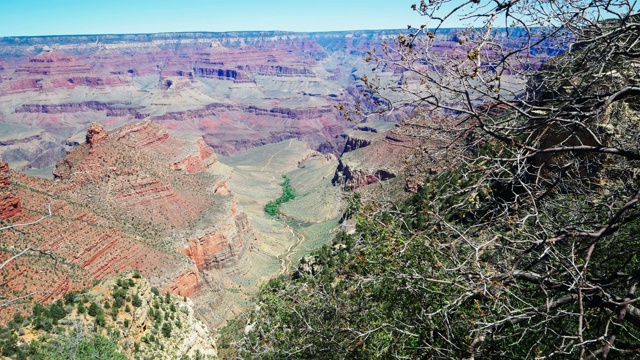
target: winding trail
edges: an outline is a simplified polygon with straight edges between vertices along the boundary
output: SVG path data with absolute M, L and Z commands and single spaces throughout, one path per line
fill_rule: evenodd
M 298 236 L 290 225 L 287 224 L 285 219 L 283 222 L 287 228 L 294 237 L 297 240 L 289 246 L 288 249 L 277 257 L 280 262 L 281 269 L 278 275 L 289 274 L 289 268 L 291 264 L 291 256 L 294 252 L 293 250 L 297 247 L 304 242 L 305 238 L 303 235 Z
M 293 138 L 289 140 L 289 143 L 286 148 L 280 150 L 273 154 L 268 161 L 263 167 L 260 171 L 262 172 L 263 171 L 268 167 L 275 156 L 282 152 L 286 150 L 291 146 L 293 140 L 294 140 Z

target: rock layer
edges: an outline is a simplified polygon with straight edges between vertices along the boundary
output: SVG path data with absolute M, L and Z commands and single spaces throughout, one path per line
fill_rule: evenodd
M 199 307 L 214 304 L 221 286 L 211 283 L 203 272 L 224 270 L 240 261 L 255 239 L 244 213 L 239 211 L 233 195 L 226 187 L 224 177 L 210 170 L 217 160 L 214 151 L 201 140 L 186 141 L 170 136 L 162 126 L 147 121 L 129 124 L 109 133 L 97 123 L 89 127 L 85 141 L 57 163 L 54 182 L 14 173 L 11 183 L 7 178 L 8 168 L 5 163 L 0 164 L 0 191 L 6 191 L 14 181 L 21 186 L 15 188 L 16 198 L 29 199 L 21 204 L 24 210 L 11 218 L 12 222 L 28 223 L 46 215 L 47 208 L 51 209 L 52 217 L 45 217 L 35 225 L 24 227 L 17 231 L 11 229 L 3 231 L 3 243 L 9 246 L 0 250 L 0 261 L 29 246 L 75 267 L 64 267 L 48 273 L 51 263 L 34 261 L 30 255 L 17 259 L 2 290 L 14 293 L 42 290 L 45 283 L 56 284 L 49 276 L 61 279 L 61 274 L 67 274 L 65 282 L 59 284 L 60 292 L 46 297 L 36 295 L 34 301 L 54 300 L 66 292 L 82 286 L 92 279 L 104 279 L 127 270 L 138 269 L 155 285 L 184 296 L 193 296 L 208 304 L 195 304 Z M 27 280 L 26 276 L 43 272 L 42 282 Z M 200 245 L 197 251 L 190 251 L 195 241 Z M 28 283 L 29 287 L 23 288 L 21 283 Z
M 14 217 L 22 211 L 20 198 L 11 194 L 14 190 L 11 187 L 9 179 L 9 167 L 7 163 L 0 161 L 0 221 Z

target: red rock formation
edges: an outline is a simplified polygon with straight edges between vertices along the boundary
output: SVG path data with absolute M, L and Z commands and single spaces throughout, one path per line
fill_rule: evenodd
M 86 142 L 93 148 L 98 144 L 106 140 L 108 136 L 107 132 L 102 125 L 93 122 L 87 131 L 86 138 Z
M 92 124 L 87 131 L 86 142 L 79 145 L 58 163 L 55 182 L 16 174 L 18 196 L 25 200 L 21 206 L 27 210 L 24 223 L 38 220 L 49 205 L 54 216 L 42 219 L 36 226 L 22 227 L 20 232 L 8 231 L 3 232 L 3 242 L 10 249 L 21 249 L 32 246 L 76 266 L 58 268 L 56 273 L 46 269 L 52 264 L 36 262 L 18 262 L 21 272 L 12 273 L 15 280 L 0 290 L 0 296 L 42 290 L 46 281 L 30 282 L 34 285 L 24 289 L 20 284 L 31 281 L 25 278 L 35 273 L 42 273 L 44 278 L 68 274 L 71 282 L 60 289 L 74 289 L 92 279 L 102 279 L 124 271 L 138 269 L 157 286 L 185 296 L 194 296 L 204 291 L 219 291 L 219 286 L 210 285 L 201 272 L 225 268 L 234 264 L 242 258 L 254 239 L 245 214 L 238 213 L 237 207 L 223 177 L 206 171 L 216 160 L 215 152 L 201 140 L 190 142 L 171 137 L 161 125 L 147 121 L 124 126 L 108 133 L 99 124 Z M 7 168 L 3 162 L 0 166 L 0 191 L 11 188 L 6 176 Z M 182 255 L 187 238 L 194 248 L 187 256 Z M 9 258 L 13 252 L 0 251 L 0 261 Z M 175 164 L 180 164 L 186 171 L 174 171 Z M 197 295 L 203 301 L 212 297 Z M 5 213 L 0 205 L 0 215 Z M 50 301 L 60 297 L 56 294 Z
M 8 219 L 14 217 L 22 211 L 21 207 L 20 198 L 14 196 L 10 194 L 0 194 L 0 219 L 5 220 L 3 219 Z
M 74 57 L 61 54 L 46 47 L 41 53 L 30 59 L 28 64 L 15 71 L 19 73 L 22 72 L 30 74 L 44 75 L 59 74 L 63 74 L 65 75 L 90 71 L 90 67 L 84 64 Z
M 231 213 L 233 216 L 230 221 L 223 225 L 219 226 L 203 235 L 194 239 L 189 240 L 187 248 L 184 250 L 184 254 L 193 259 L 199 271 L 225 268 L 235 264 L 238 260 L 245 252 L 251 244 L 246 238 L 250 233 L 246 214 L 234 215 L 235 211 L 233 208 Z
M 12 191 L 9 179 L 9 168 L 7 163 L 0 161 L 0 220 L 8 219 L 14 217 L 22 211 L 20 198 L 9 193 Z
M 4 188 L 9 186 L 10 184 L 8 176 L 9 168 L 8 164 L 4 162 L 0 161 L 0 188 Z
M 180 296 L 191 297 L 204 287 L 203 279 L 200 272 L 195 264 L 177 278 L 175 279 L 168 285 L 163 288 L 164 291 L 168 291 L 175 294 Z
M 175 170 L 182 170 L 189 174 L 196 174 L 205 171 L 217 161 L 214 150 L 210 147 L 200 138 L 196 143 L 199 149 L 198 153 L 192 154 L 181 160 L 174 163 L 171 167 Z
M 220 195 L 227 195 L 231 194 L 231 191 L 228 186 L 228 181 L 225 179 L 223 179 L 214 185 L 214 193 Z

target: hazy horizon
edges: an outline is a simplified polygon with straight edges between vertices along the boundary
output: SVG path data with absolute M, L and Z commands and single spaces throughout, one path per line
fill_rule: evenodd
M 410 9 L 415 0 L 358 0 L 344 1 L 332 0 L 318 1 L 274 0 L 269 2 L 252 0 L 242 2 L 206 0 L 119 0 L 92 2 L 73 0 L 35 0 L 18 2 L 13 0 L 0 0 L 0 37 L 87 35 L 111 35 L 197 32 L 272 31 L 297 32 L 315 32 L 402 29 L 409 25 L 418 26 L 425 20 Z

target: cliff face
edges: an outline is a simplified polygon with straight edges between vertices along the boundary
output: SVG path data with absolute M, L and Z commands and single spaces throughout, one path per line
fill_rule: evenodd
M 20 198 L 11 193 L 15 191 L 11 187 L 9 179 L 9 167 L 7 163 L 0 161 L 0 221 L 14 217 L 22 211 Z
M 227 268 L 235 264 L 246 251 L 250 244 L 243 239 L 250 231 L 247 217 L 245 213 L 237 214 L 235 207 L 238 205 L 234 203 L 230 216 L 226 222 L 209 231 L 203 232 L 198 236 L 189 240 L 188 245 L 184 250 L 185 255 L 194 260 L 198 271 Z
M 127 125 L 109 133 L 97 123 L 89 127 L 84 142 L 59 161 L 54 172 L 55 182 L 15 174 L 16 198 L 29 199 L 22 203 L 23 212 L 9 220 L 18 223 L 32 222 L 45 214 L 49 206 L 53 215 L 45 218 L 36 225 L 3 232 L 3 243 L 10 244 L 9 248 L 0 249 L 0 260 L 8 258 L 14 253 L 29 246 L 78 267 L 59 269 L 59 273 L 45 273 L 50 261 L 35 262 L 27 255 L 17 260 L 3 291 L 23 292 L 22 282 L 30 285 L 23 291 L 36 290 L 48 282 L 56 283 L 50 276 L 60 279 L 66 273 L 66 288 L 56 295 L 45 298 L 35 297 L 39 301 L 54 299 L 69 290 L 82 286 L 92 279 L 103 279 L 123 271 L 138 269 L 155 285 L 183 296 L 192 296 L 203 292 L 211 295 L 197 297 L 214 304 L 219 285 L 211 283 L 203 272 L 227 269 L 240 261 L 255 239 L 244 213 L 238 211 L 234 196 L 226 186 L 225 178 L 214 173 L 212 168 L 217 162 L 216 153 L 201 140 L 185 141 L 170 136 L 162 126 L 147 121 Z M 7 185 L 6 164 L 0 167 L 0 187 Z M 41 272 L 46 274 L 41 281 L 26 280 L 26 276 Z
M 0 125 L 29 127 L 25 131 L 38 133 L 43 130 L 47 137 L 33 138 L 30 144 L 3 145 L 0 138 L 0 157 L 11 162 L 16 170 L 53 166 L 65 154 L 65 144 L 75 142 L 91 122 L 97 122 L 111 130 L 127 123 L 150 118 L 175 132 L 197 134 L 218 153 L 232 155 L 253 147 L 293 138 L 307 142 L 314 150 L 337 155 L 343 151 L 344 139 L 335 137 L 351 126 L 335 106 L 360 98 L 360 92 L 353 86 L 360 72 L 368 66 L 361 59 L 370 45 L 389 40 L 397 32 L 364 32 L 300 34 L 276 32 L 202 33 L 84 36 L 56 37 L 0 38 L 0 57 L 3 67 L 0 71 L 0 102 L 8 105 L 0 109 Z M 389 70 L 390 76 L 400 79 L 401 75 Z
M 453 127 L 446 119 L 434 118 L 427 118 L 421 116 L 406 119 L 398 123 L 391 129 L 385 132 L 371 131 L 370 127 L 361 131 L 352 131 L 348 133 L 345 147 L 345 151 L 339 159 L 339 163 L 332 181 L 334 185 L 341 186 L 350 189 L 356 189 L 376 182 L 388 180 L 401 176 L 404 183 L 405 190 L 412 192 L 417 190 L 425 174 L 439 171 L 442 164 L 446 164 L 447 157 L 452 156 L 456 150 L 454 136 L 449 136 L 446 130 L 448 126 Z

